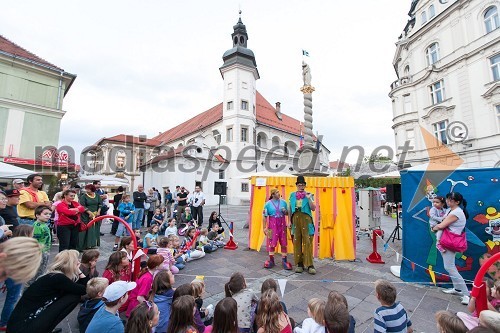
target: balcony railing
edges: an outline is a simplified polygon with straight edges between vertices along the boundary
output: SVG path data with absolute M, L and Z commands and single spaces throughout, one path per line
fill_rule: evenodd
M 404 76 L 406 77 L 401 77 L 401 78 L 395 81 L 391 84 L 391 90 L 393 90 L 400 87 L 408 84 L 412 82 L 412 77 L 410 76 Z

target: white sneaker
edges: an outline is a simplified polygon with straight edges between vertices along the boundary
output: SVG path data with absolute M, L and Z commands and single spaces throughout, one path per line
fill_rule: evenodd
M 470 300 L 470 297 L 466 295 L 465 294 L 462 298 L 461 296 L 461 304 L 466 305 L 468 305 Z
M 213 304 L 209 304 L 211 305 L 208 305 L 206 309 L 208 310 L 208 314 L 207 317 L 208 319 L 213 317 L 214 313 L 214 308 Z
M 453 288 L 449 288 L 451 289 L 443 289 L 442 292 L 446 294 L 461 295 L 461 294 L 462 293 L 457 290 Z

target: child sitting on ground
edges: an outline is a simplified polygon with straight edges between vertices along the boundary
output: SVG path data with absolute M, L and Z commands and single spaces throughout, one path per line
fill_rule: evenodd
M 169 218 L 168 221 L 168 226 L 165 230 L 164 234 L 167 238 L 170 235 L 177 235 L 177 226 L 175 218 Z
M 96 277 L 89 280 L 86 287 L 86 292 L 89 299 L 82 304 L 78 313 L 77 319 L 79 324 L 79 328 L 80 332 L 86 332 L 87 327 L 97 311 L 104 305 L 104 301 L 102 299 L 104 292 L 106 288 L 109 284 L 107 278 Z
M 179 237 L 176 235 L 171 235 L 167 237 L 171 242 L 172 246 L 172 250 L 175 261 L 175 266 L 180 270 L 184 269 L 185 267 L 186 262 L 185 257 L 186 257 L 185 252 L 181 250 Z
M 467 328 L 458 316 L 449 311 L 438 311 L 435 315 L 436 320 L 438 329 L 438 333 L 464 333 L 469 332 Z
M 393 284 L 388 281 L 379 279 L 375 283 L 375 290 L 376 296 L 382 306 L 375 310 L 374 319 L 374 333 L 391 331 L 392 332 L 405 332 L 412 333 L 413 331 L 412 324 L 403 306 L 398 301 L 396 303 L 397 291 Z
M 495 282 L 491 279 L 485 277 L 482 282 L 486 284 L 485 288 L 487 300 L 487 304 L 488 310 L 498 311 L 498 307 L 500 306 L 500 279 Z M 479 325 L 479 321 L 478 314 L 476 310 L 476 296 L 471 295 L 469 303 L 467 307 L 470 313 L 458 312 L 457 315 L 462 321 L 469 330 L 474 328 Z
M 236 271 L 225 285 L 225 296 L 234 298 L 238 305 L 238 327 L 241 331 L 245 331 L 249 332 L 252 327 L 252 318 L 257 305 L 258 299 L 254 292 L 250 289 L 247 289 L 246 281 L 242 273 Z
M 201 250 L 196 249 L 196 240 L 197 236 L 196 229 L 195 227 L 189 227 L 187 230 L 185 237 L 183 241 L 180 246 L 181 250 L 186 252 L 185 260 L 188 262 L 194 260 L 202 258 L 205 256 L 205 252 Z
M 171 312 L 171 308 L 173 299 L 174 289 L 172 288 L 175 281 L 173 276 L 170 271 L 162 270 L 157 273 L 154 279 L 151 291 L 149 297 L 149 301 L 155 303 L 158 307 L 160 314 L 158 324 L 155 329 L 155 333 L 166 333 L 168 326 L 170 316 Z
M 207 236 L 208 234 L 208 229 L 203 227 L 200 231 L 200 236 L 198 242 L 198 246 L 197 248 L 205 252 L 206 253 L 210 253 L 215 251 L 219 248 L 217 246 L 213 244 L 213 242 L 209 240 Z
M 348 310 L 348 304 L 347 300 L 344 295 L 340 294 L 338 291 L 331 291 L 329 294 L 328 299 L 328 303 L 339 304 L 344 305 L 347 310 Z M 349 326 L 348 333 L 355 333 L 355 326 L 356 322 L 353 316 L 349 314 Z
M 215 245 L 219 248 L 221 248 L 225 246 L 224 241 L 224 237 L 221 232 L 220 234 L 219 232 L 220 230 L 220 226 L 217 224 L 213 224 L 212 227 L 211 231 L 209 232 L 207 236 L 209 240 L 213 241 L 214 245 Z
M 201 320 L 203 321 L 205 326 L 207 326 L 211 324 L 213 316 L 214 306 L 211 304 L 204 308 L 203 307 L 203 301 L 202 296 L 205 291 L 205 285 L 203 281 L 199 279 L 196 279 L 190 283 L 193 289 L 193 295 L 195 298 L 195 303 L 199 312 Z
M 171 252 L 172 245 L 172 241 L 167 237 L 162 237 L 159 242 L 159 247 L 157 250 L 157 254 L 161 255 L 164 259 L 164 260 L 161 266 L 160 265 L 160 270 L 167 270 L 174 274 L 180 273 L 179 272 L 179 270 L 175 265 L 176 260 L 174 258 L 172 250 Z
M 302 323 L 302 328 L 296 327 L 293 332 L 296 333 L 322 333 L 325 331 L 324 322 L 324 311 L 326 303 L 325 301 L 318 298 L 311 298 L 308 303 L 308 314 L 309 318 L 306 318 Z
M 139 229 L 134 229 L 134 235 L 136 238 L 137 243 L 140 247 L 143 244 L 141 234 L 141 230 Z
M 268 290 L 272 290 L 277 293 L 278 287 L 278 285 L 275 279 L 271 278 L 269 278 L 264 281 L 261 286 L 261 295 L 262 295 Z M 282 307 L 284 312 L 288 315 L 287 307 L 283 301 L 280 301 Z M 257 332 L 258 329 L 256 321 L 254 321 L 253 326 L 253 332 Z M 289 318 L 291 322 L 293 328 L 295 325 L 295 321 L 291 318 Z M 257 314 L 259 305 L 258 302 L 255 309 L 255 315 Z
M 93 249 L 92 249 L 84 251 L 81 260 L 80 271 L 88 278 L 90 279 L 95 278 L 99 276 L 99 273 L 96 268 L 97 262 L 98 259 L 100 255 L 100 251 Z

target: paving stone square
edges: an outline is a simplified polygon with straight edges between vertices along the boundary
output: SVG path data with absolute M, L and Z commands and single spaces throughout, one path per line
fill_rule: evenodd
M 239 249 L 233 251 L 222 249 L 206 255 L 203 259 L 192 261 L 175 277 L 177 286 L 192 281 L 196 275 L 205 275 L 206 289 L 204 304 L 215 304 L 224 297 L 224 286 L 233 272 L 240 271 L 245 275 L 249 287 L 259 294 L 262 282 L 267 278 L 288 279 L 283 299 L 288 308 L 290 316 L 299 324 L 307 317 L 307 304 L 310 298 L 315 297 L 326 299 L 330 290 L 336 290 L 345 296 L 349 304 L 350 313 L 357 320 L 356 332 L 373 332 L 373 312 L 379 305 L 374 293 L 374 281 L 381 278 L 392 281 L 398 289 L 398 299 L 405 307 L 413 323 L 416 332 L 436 332 L 435 312 L 439 310 L 466 311 L 466 307 L 460 304 L 459 297 L 442 293 L 439 288 L 403 282 L 390 273 L 390 266 L 397 264 L 395 252 L 383 251 L 383 246 L 379 243 L 379 250 L 386 264 L 371 264 L 364 259 L 372 252 L 372 244 L 369 237 L 363 236 L 357 243 L 356 261 L 352 262 L 327 259 L 314 261 L 318 274 L 313 276 L 306 273 L 299 274 L 283 270 L 280 264 L 269 270 L 262 267 L 267 255 L 264 248 L 259 252 L 248 249 L 248 229 L 244 228 L 248 215 L 249 206 L 222 206 L 222 213 L 226 220 L 234 222 L 235 227 L 234 234 Z M 113 247 L 114 237 L 109 234 L 110 224 L 104 223 L 102 229 L 105 234 L 102 238 L 100 250 L 101 254 L 98 264 L 98 269 L 101 274 Z M 66 332 L 79 332 L 76 320 L 77 308 L 59 326 Z M 382 227 L 388 235 L 395 226 L 395 220 L 385 215 L 382 219 Z M 389 245 L 397 251 L 401 251 L 401 240 L 397 240 Z M 57 246 L 53 245 L 52 258 L 57 252 Z M 205 211 L 213 211 L 215 207 L 206 207 Z M 5 297 L 2 293 L 0 300 L 2 305 Z M 292 256 L 288 257 L 293 261 Z

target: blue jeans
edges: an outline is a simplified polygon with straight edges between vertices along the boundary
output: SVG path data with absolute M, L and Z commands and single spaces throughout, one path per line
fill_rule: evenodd
M 6 326 L 7 323 L 16 304 L 20 296 L 22 290 L 23 284 L 16 284 L 12 279 L 8 278 L 5 282 L 7 288 L 7 292 L 5 300 L 3 309 L 1 313 L 0 322 L 0 326 Z
M 33 225 L 35 221 L 34 219 L 26 218 L 24 218 L 20 217 L 19 220 L 19 224 L 23 224 L 33 226 Z
M 176 259 L 176 263 L 173 265 L 175 266 L 180 270 L 184 269 L 185 267 L 184 259 L 183 260 L 182 256 L 181 256 Z
M 135 208 L 133 225 L 133 229 L 140 229 L 141 227 L 144 216 L 144 208 Z

